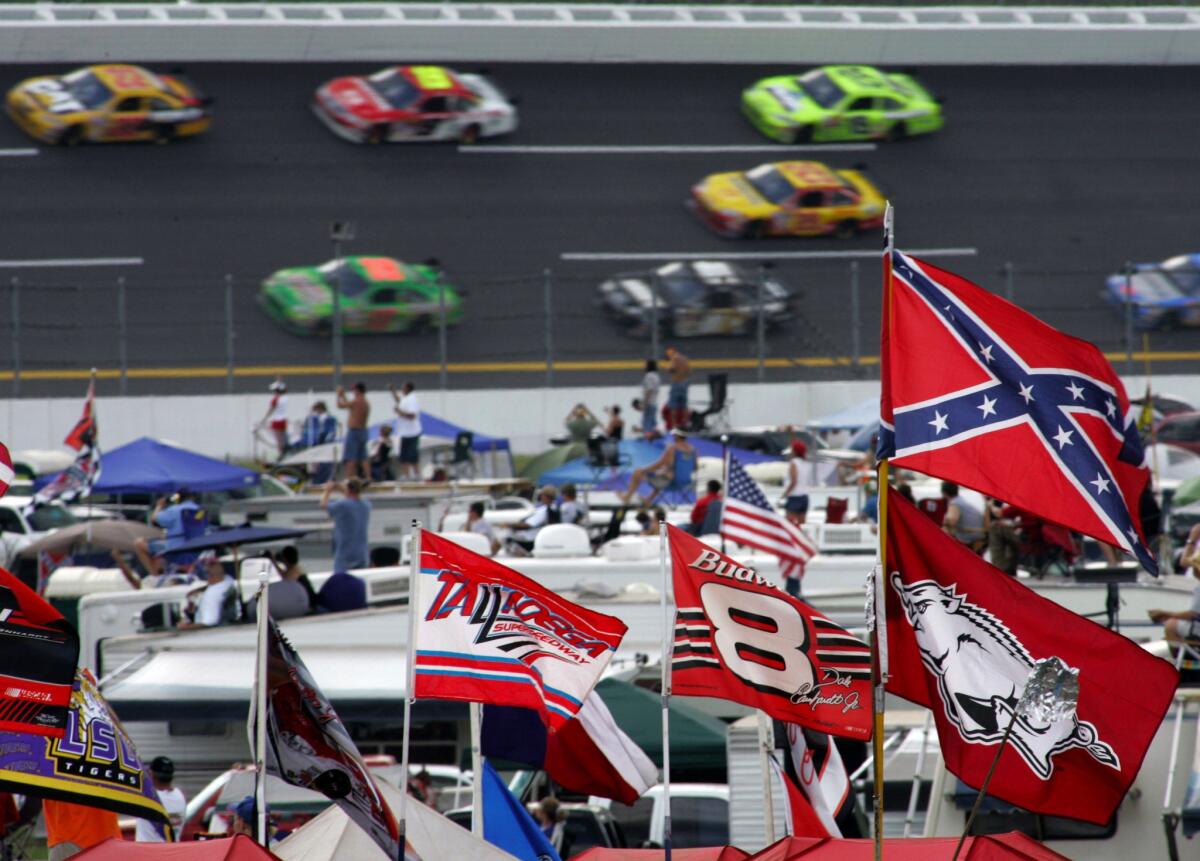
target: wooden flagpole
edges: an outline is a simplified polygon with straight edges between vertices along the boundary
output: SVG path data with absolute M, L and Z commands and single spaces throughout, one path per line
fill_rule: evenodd
M 673 635 L 674 624 L 670 614 L 669 589 L 669 571 L 667 561 L 668 536 L 666 522 L 660 522 L 660 545 L 661 603 L 663 628 L 662 639 L 661 674 L 663 790 L 664 805 L 663 834 L 664 860 L 672 861 L 670 778 L 669 711 Z
M 420 605 L 418 598 L 420 577 L 421 537 L 421 523 L 415 519 L 411 522 L 410 575 L 408 610 L 409 617 L 406 668 L 406 685 L 403 715 L 400 809 L 398 815 L 398 861 L 404 859 L 406 840 L 406 817 L 409 788 L 411 708 L 414 701 L 415 679 L 415 644 L 417 628 L 417 615 Z
M 885 617 L 884 590 L 887 574 L 887 511 L 889 464 L 886 457 L 879 461 L 877 481 L 879 531 L 879 563 L 872 579 L 871 587 L 874 593 L 871 600 L 874 616 L 872 620 L 870 641 L 872 661 L 873 705 L 874 724 L 872 752 L 873 756 L 874 854 L 875 861 L 881 861 L 883 854 L 884 816 L 883 806 L 884 790 L 884 750 L 885 684 L 887 680 L 886 635 L 881 636 L 881 620 Z M 884 219 L 883 292 L 885 321 L 890 343 L 892 319 L 892 255 L 894 248 L 894 210 L 889 201 L 886 207 Z M 887 359 L 881 356 L 881 367 Z

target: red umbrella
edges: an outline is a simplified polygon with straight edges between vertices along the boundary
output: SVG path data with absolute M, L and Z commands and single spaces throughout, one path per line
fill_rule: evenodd
M 620 849 L 601 847 L 594 847 L 572 857 L 571 861 L 662 861 L 664 854 L 662 849 Z M 743 861 L 749 854 L 733 846 L 720 847 L 689 848 L 673 849 L 672 854 L 673 861 Z
M 112 838 L 73 857 L 82 861 L 279 861 L 277 856 L 257 844 L 245 835 L 236 835 L 232 838 L 181 843 L 136 843 Z
M 848 839 L 789 837 L 776 842 L 750 857 L 748 861 L 851 861 L 871 861 L 874 857 L 874 842 L 869 839 Z M 1018 832 L 1003 834 L 968 837 L 959 856 L 962 861 L 1069 861 L 1066 857 L 1045 847 L 1036 841 Z M 951 861 L 958 841 L 957 837 L 935 838 L 886 839 L 884 857 L 890 861 Z

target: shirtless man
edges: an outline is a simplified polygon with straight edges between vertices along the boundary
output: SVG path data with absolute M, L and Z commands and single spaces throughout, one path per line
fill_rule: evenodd
M 364 382 L 358 382 L 353 385 L 353 397 L 348 399 L 343 386 L 337 388 L 337 407 L 348 410 L 347 428 L 342 459 L 345 469 L 345 478 L 360 478 L 366 481 L 370 481 L 369 459 L 367 449 L 367 429 L 371 407 L 366 397 L 366 387 Z
M 667 347 L 665 352 L 668 374 L 671 382 L 667 401 L 668 413 L 667 417 L 671 428 L 687 429 L 689 416 L 688 403 L 688 386 L 691 370 L 689 359 L 673 347 Z

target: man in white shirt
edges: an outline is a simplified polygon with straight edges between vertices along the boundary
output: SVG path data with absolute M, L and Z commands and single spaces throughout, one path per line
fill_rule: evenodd
M 545 485 L 538 491 L 538 504 L 530 515 L 512 527 L 514 531 L 509 543 L 512 550 L 519 554 L 523 551 L 527 553 L 532 551 L 537 533 L 545 526 L 562 522 L 557 502 L 558 494 L 557 488 L 551 485 Z
M 399 452 L 400 480 L 420 481 L 419 456 L 419 441 L 422 431 L 419 403 L 414 391 L 415 385 L 409 381 L 404 383 L 398 393 L 394 386 L 391 389 L 395 404 L 394 410 L 397 416 L 396 431 L 400 441 Z
M 182 629 L 217 626 L 230 623 L 236 620 L 239 615 L 235 581 L 226 574 L 223 565 L 214 553 L 206 551 L 197 562 L 202 565 L 206 575 L 206 584 L 196 605 L 193 621 L 180 621 L 178 627 Z
M 642 410 L 641 425 L 641 431 L 646 438 L 651 438 L 656 434 L 658 421 L 658 398 L 661 381 L 657 368 L 657 360 L 649 359 L 645 366 L 646 372 L 642 380 L 640 401 Z
M 153 785 L 162 804 L 170 820 L 175 840 L 179 839 L 186 807 L 186 799 L 183 791 L 173 785 L 173 779 L 175 768 L 172 760 L 165 756 L 158 756 L 150 764 L 150 772 Z M 161 824 L 138 818 L 136 823 L 135 836 L 137 842 L 165 842 L 166 838 Z

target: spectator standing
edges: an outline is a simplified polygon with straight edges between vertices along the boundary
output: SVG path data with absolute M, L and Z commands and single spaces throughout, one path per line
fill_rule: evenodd
M 415 386 L 410 380 L 403 384 L 398 394 L 393 385 L 391 390 L 394 401 L 394 411 L 398 417 L 397 426 L 397 433 L 400 439 L 399 459 L 401 480 L 420 481 L 419 458 L 419 445 L 422 428 L 419 403 L 415 390 Z
M 235 580 L 226 573 L 223 565 L 214 551 L 205 551 L 197 561 L 197 566 L 202 568 L 206 577 L 206 585 L 201 592 L 190 620 L 181 621 L 177 627 L 184 629 L 191 629 L 205 627 L 214 627 L 231 623 L 237 620 L 239 613 L 239 602 Z
M 167 814 L 173 830 L 173 840 L 178 842 L 182 828 L 186 805 L 186 798 L 183 791 L 173 785 L 175 767 L 172 760 L 165 756 L 157 756 L 150 764 L 151 779 L 159 800 Z M 161 824 L 138 818 L 135 828 L 135 838 L 137 842 L 167 842 Z
M 646 438 L 653 438 L 657 433 L 659 390 L 661 386 L 661 379 L 658 372 L 658 365 L 656 359 L 648 359 L 645 366 L 645 372 L 641 384 L 641 395 L 639 400 L 641 408 L 641 431 Z
M 361 496 L 362 483 L 354 477 L 343 483 L 330 483 L 325 486 L 320 502 L 320 507 L 327 512 L 334 522 L 333 546 L 334 552 L 334 572 L 347 572 L 356 568 L 366 567 L 368 560 L 368 530 L 371 511 L 371 504 Z M 342 494 L 342 498 L 336 500 L 331 497 L 335 491 Z
M 489 543 L 489 555 L 495 555 L 501 547 L 501 543 L 492 524 L 485 519 L 485 504 L 481 501 L 471 503 L 467 518 L 467 531 L 485 536 Z
M 986 533 L 983 512 L 972 504 L 960 498 L 958 485 L 952 482 L 944 481 L 941 485 L 941 496 L 946 502 L 946 511 L 942 521 L 943 530 L 960 542 L 979 554 L 986 545 Z
M 533 817 L 549 843 L 561 857 L 569 857 L 569 848 L 563 813 L 560 809 L 560 804 L 556 797 L 548 796 L 542 800 L 532 811 Z
M 122 839 L 116 812 L 47 798 L 43 800 L 43 813 L 45 820 L 49 861 L 64 861 L 87 849 L 99 844 L 110 838 Z
M 715 502 L 718 506 L 718 511 L 720 505 L 722 486 L 718 480 L 708 480 L 706 487 L 706 494 L 697 500 L 690 514 L 688 533 L 699 536 L 705 533 L 706 520 L 709 520 L 710 510 Z
M 581 401 L 573 407 L 564 420 L 564 425 L 569 435 L 570 442 L 586 444 L 592 433 L 600 424 L 599 420 Z
M 623 439 L 624 425 L 624 421 L 620 414 L 621 410 L 619 405 L 613 405 L 607 410 L 609 418 L 605 428 L 605 436 L 610 439 L 619 440 Z
M 369 480 L 369 467 L 367 451 L 367 430 L 370 414 L 370 405 L 366 397 L 366 385 L 362 382 L 358 382 L 353 385 L 353 397 L 348 399 L 343 386 L 337 389 L 337 406 L 348 411 L 346 436 L 344 442 L 342 461 L 345 466 L 345 477 Z
M 673 347 L 667 347 L 665 352 L 670 383 L 667 406 L 668 412 L 669 429 L 679 428 L 686 430 L 689 422 L 688 389 L 691 372 L 690 359 Z
M 370 458 L 371 476 L 371 481 L 391 481 L 395 478 L 392 467 L 392 429 L 390 424 L 384 422 L 379 429 L 379 436 L 373 445 Z
M 320 400 L 313 403 L 304 422 L 302 437 L 302 444 L 306 447 L 310 447 L 335 442 L 337 434 L 337 420 L 328 411 L 325 402 Z M 324 484 L 332 477 L 333 463 L 309 464 L 309 480 L 315 484 Z
M 806 521 L 809 504 L 809 490 L 818 484 L 815 463 L 807 459 L 807 446 L 803 440 L 796 439 L 792 441 L 790 448 L 790 457 L 788 463 L 788 476 L 783 493 L 785 504 L 785 516 L 794 524 L 803 525 Z
M 288 449 L 288 405 L 287 386 L 281 377 L 277 377 L 269 387 L 272 397 L 265 415 L 259 426 L 267 426 L 274 437 L 278 453 L 276 460 L 282 460 Z
M 572 483 L 567 483 L 562 486 L 561 494 L 562 500 L 559 508 L 561 522 L 588 527 L 588 507 L 577 499 L 577 487 Z

